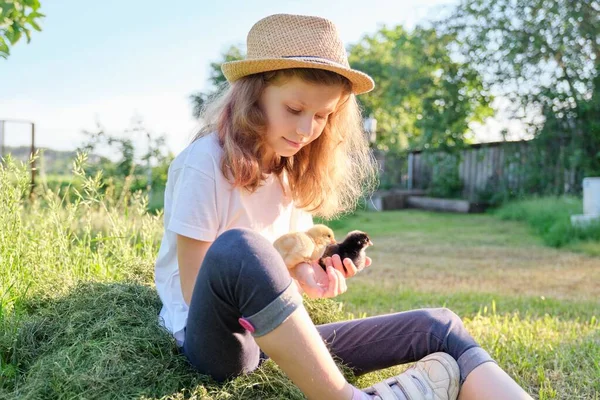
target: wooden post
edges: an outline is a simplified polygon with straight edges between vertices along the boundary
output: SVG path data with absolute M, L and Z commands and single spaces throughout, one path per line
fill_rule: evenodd
M 147 187 L 148 199 L 150 200 L 152 193 L 151 194 L 152 188 L 152 176 L 151 159 L 150 161 L 152 151 L 151 138 L 151 136 L 149 132 L 146 133 L 147 136 L 148 142 L 148 149 L 147 170 Z
M 0 121 L 0 158 L 4 156 L 5 150 L 4 142 L 5 130 L 5 121 L 1 120 Z
M 33 193 L 35 187 L 36 167 L 36 162 L 34 157 L 36 149 L 35 146 L 35 125 L 32 121 L 31 124 L 31 155 L 32 159 L 31 168 L 31 190 L 30 194 L 34 194 Z
M 408 176 L 407 189 L 412 190 L 413 188 L 413 184 L 414 172 L 413 167 L 414 169 L 414 155 L 411 151 L 408 155 L 408 163 L 407 172 Z

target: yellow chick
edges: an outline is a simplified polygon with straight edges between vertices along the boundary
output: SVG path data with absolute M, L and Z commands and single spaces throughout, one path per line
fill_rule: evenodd
M 336 243 L 333 231 L 328 227 L 318 223 L 306 232 L 294 232 L 282 235 L 272 244 L 278 252 L 279 252 L 288 268 L 292 268 L 303 262 L 310 262 L 319 259 L 323 254 L 326 248 L 329 244 Z

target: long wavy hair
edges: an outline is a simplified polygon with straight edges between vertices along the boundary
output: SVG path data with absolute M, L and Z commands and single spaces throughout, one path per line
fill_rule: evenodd
M 325 70 L 296 68 L 269 72 L 247 76 L 231 84 L 227 84 L 215 95 L 206 102 L 201 113 L 202 127 L 192 140 L 194 140 L 216 131 L 224 154 L 221 163 L 221 171 L 234 186 L 242 187 L 251 192 L 255 191 L 264 181 L 266 175 L 261 162 L 265 149 L 265 138 L 267 119 L 259 104 L 260 97 L 268 85 L 281 85 L 293 78 L 299 78 L 310 84 L 339 86 L 343 89 L 342 99 L 335 110 L 329 117 L 321 135 L 291 157 L 275 156 L 268 172 L 274 173 L 281 178 L 284 171 L 287 176 L 290 193 L 296 205 L 322 218 L 330 219 L 354 209 L 363 194 L 374 189 L 376 182 L 376 165 L 363 130 L 361 112 L 355 96 L 351 91 L 351 82 L 341 75 Z

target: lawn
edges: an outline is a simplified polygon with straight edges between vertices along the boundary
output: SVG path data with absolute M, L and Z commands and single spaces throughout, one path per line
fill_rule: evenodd
M 93 178 L 85 178 L 78 200 L 68 204 L 52 193 L 40 193 L 35 203 L 28 203 L 26 174 L 18 167 L 0 167 L 0 299 L 0 399 L 67 399 L 75 398 L 98 399 L 133 398 L 158 399 L 204 398 L 221 399 L 303 399 L 301 394 L 271 361 L 255 372 L 220 386 L 193 371 L 177 351 L 172 338 L 155 323 L 160 304 L 153 287 L 153 263 L 161 239 L 161 215 L 147 215 L 144 198 L 101 194 Z M 549 247 L 526 223 L 501 219 L 495 215 L 463 215 L 408 211 L 377 213 L 362 212 L 332 223 L 339 238 L 352 228 L 368 231 L 376 245 L 369 250 L 374 265 L 349 281 L 349 291 L 335 300 L 305 302 L 316 323 L 423 307 L 448 307 L 461 316 L 470 332 L 526 390 L 539 399 L 600 399 L 600 284 L 600 258 L 578 250 Z M 345 368 L 347 378 L 359 386 L 369 385 L 392 372 L 387 371 L 356 378 Z
M 383 213 L 359 213 L 348 220 L 336 223 L 337 236 L 354 227 L 366 230 L 373 236 L 375 245 L 370 252 L 374 265 L 349 282 L 348 292 L 339 298 L 347 311 L 358 317 L 425 307 L 446 306 L 460 315 L 473 335 L 513 377 L 535 397 L 542 399 L 587 399 L 600 397 L 600 301 L 600 257 L 544 246 L 541 239 L 531 233 L 528 226 L 519 222 L 503 221 L 492 215 L 467 215 L 432 213 L 409 210 Z

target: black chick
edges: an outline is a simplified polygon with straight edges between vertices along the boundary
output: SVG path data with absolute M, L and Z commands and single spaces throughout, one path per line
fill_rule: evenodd
M 335 254 L 339 255 L 342 261 L 346 258 L 350 258 L 360 272 L 365 266 L 365 260 L 366 256 L 365 251 L 367 247 L 373 245 L 373 244 L 369 237 L 365 232 L 357 231 L 351 231 L 342 242 L 338 242 L 327 246 L 323 255 L 319 260 L 319 264 L 325 271 L 326 267 L 324 260 L 326 257 L 330 257 Z M 345 265 L 344 269 L 347 273 Z

